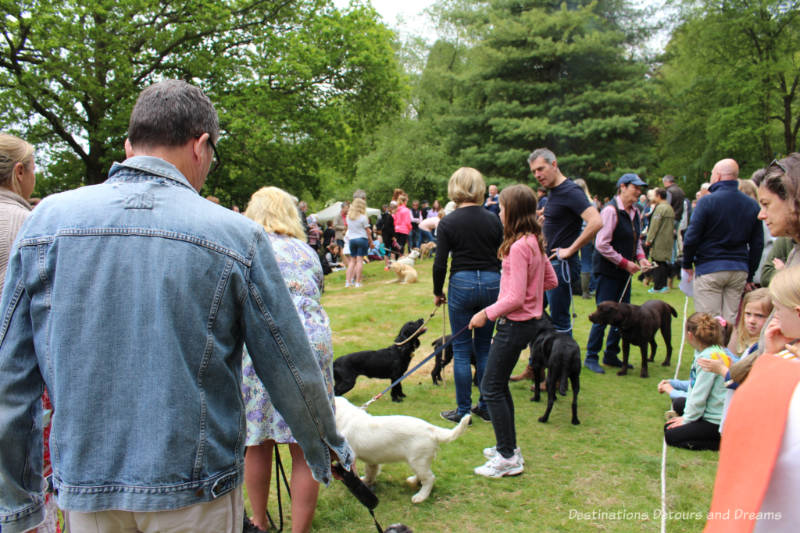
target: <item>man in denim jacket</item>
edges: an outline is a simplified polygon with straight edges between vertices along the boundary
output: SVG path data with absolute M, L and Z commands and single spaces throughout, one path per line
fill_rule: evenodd
M 168 520 L 181 524 L 186 531 L 239 531 L 242 526 L 242 484 L 245 423 L 240 389 L 242 345 L 248 345 L 257 372 L 304 451 L 316 479 L 329 482 L 331 451 L 348 467 L 352 460 L 351 450 L 337 430 L 322 378 L 262 227 L 198 195 L 215 157 L 219 123 L 211 101 L 196 87 L 171 79 L 143 90 L 132 113 L 126 144 L 127 161 L 112 166 L 107 182 L 45 198 L 21 230 L 9 266 L 0 311 L 0 525 L 4 533 L 28 530 L 43 521 L 42 436 L 41 393 L 46 385 L 55 408 L 50 443 L 57 503 L 74 531 L 90 531 L 160 530 Z

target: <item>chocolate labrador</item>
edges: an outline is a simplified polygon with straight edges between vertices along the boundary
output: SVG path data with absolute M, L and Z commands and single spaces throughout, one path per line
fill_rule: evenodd
M 598 304 L 596 311 L 589 315 L 589 319 L 594 323 L 618 327 L 622 339 L 623 365 L 617 375 L 627 375 L 630 344 L 640 347 L 642 360 L 641 377 L 648 377 L 647 361 L 654 361 L 657 346 L 655 340 L 656 333 L 660 329 L 666 346 L 667 354 L 662 366 L 669 366 L 672 354 L 671 339 L 671 316 L 678 317 L 676 310 L 662 300 L 649 300 L 640 306 L 612 301 L 605 301 Z M 648 360 L 647 353 L 648 343 L 652 349 Z

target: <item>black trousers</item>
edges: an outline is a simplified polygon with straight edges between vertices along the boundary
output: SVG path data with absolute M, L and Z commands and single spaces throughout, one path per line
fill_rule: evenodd
M 694 450 L 719 450 L 720 440 L 719 425 L 707 421 L 703 419 L 699 419 L 670 429 L 665 425 L 664 432 L 666 443 L 671 446 Z

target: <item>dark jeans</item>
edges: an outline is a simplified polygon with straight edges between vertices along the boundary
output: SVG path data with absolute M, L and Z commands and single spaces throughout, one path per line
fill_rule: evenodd
M 566 265 L 562 267 L 563 261 L 554 258 L 551 263 L 556 273 L 559 283 L 557 287 L 546 292 L 550 316 L 554 327 L 558 331 L 572 335 L 572 324 L 571 320 L 570 307 L 572 300 L 572 292 L 571 283 L 580 278 L 581 269 L 579 256 L 576 254 L 566 260 Z
M 658 290 L 662 289 L 666 286 L 670 268 L 670 264 L 665 261 L 655 261 L 656 267 L 653 271 L 653 289 Z
M 627 277 L 617 279 L 599 273 L 596 294 L 596 303 L 607 301 L 620 301 L 620 295 L 627 282 L 627 288 L 624 296 L 621 301 L 625 303 L 630 303 L 631 293 L 631 287 Z M 592 324 L 587 345 L 586 354 L 586 358 L 592 357 L 597 358 L 599 352 L 602 347 L 606 326 L 602 324 Z M 611 326 L 609 329 L 608 337 L 606 341 L 605 358 L 611 359 L 616 358 L 620 351 L 619 344 L 620 336 L 618 328 Z
M 459 271 L 450 275 L 448 294 L 448 309 L 453 335 L 467 325 L 474 314 L 495 302 L 499 293 L 500 273 L 491 271 Z M 466 330 L 453 340 L 453 366 L 458 415 L 462 416 L 469 413 L 471 408 L 472 377 L 471 358 L 474 351 L 476 362 L 476 376 L 478 384 L 482 381 L 492 341 L 494 322 L 488 320 L 485 326 L 471 330 Z M 481 397 L 478 402 L 479 408 L 487 408 L 485 403 Z
M 522 350 L 550 325 L 546 319 L 532 319 L 521 323 L 501 318 L 497 320 L 496 333 L 492 342 L 484 375 L 481 384 L 481 390 L 489 411 L 496 438 L 497 452 L 507 459 L 513 456 L 516 445 L 516 438 L 513 400 L 508 386 L 509 378 Z
M 694 450 L 719 450 L 720 438 L 719 425 L 700 419 L 671 429 L 664 428 L 664 437 L 667 444 L 671 446 Z
M 408 234 L 405 234 L 396 232 L 394 236 L 395 240 L 397 241 L 400 252 L 401 255 L 405 253 L 404 250 L 406 244 L 408 240 Z M 409 246 L 409 253 L 411 249 Z
M 411 232 L 409 236 L 409 251 L 413 248 L 419 248 L 420 244 L 420 236 L 421 236 L 419 228 L 412 225 Z

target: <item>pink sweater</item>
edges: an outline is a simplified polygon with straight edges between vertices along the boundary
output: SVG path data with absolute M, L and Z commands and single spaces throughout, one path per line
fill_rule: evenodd
M 487 317 L 493 321 L 502 316 L 514 321 L 522 321 L 541 317 L 543 310 L 543 291 L 557 287 L 558 281 L 555 272 L 551 264 L 541 252 L 535 237 L 529 236 L 513 243 L 508 254 L 502 261 L 502 272 L 499 295 L 497 302 L 486 308 Z
M 399 205 L 394 216 L 395 232 L 408 235 L 411 230 L 411 211 L 405 205 Z

